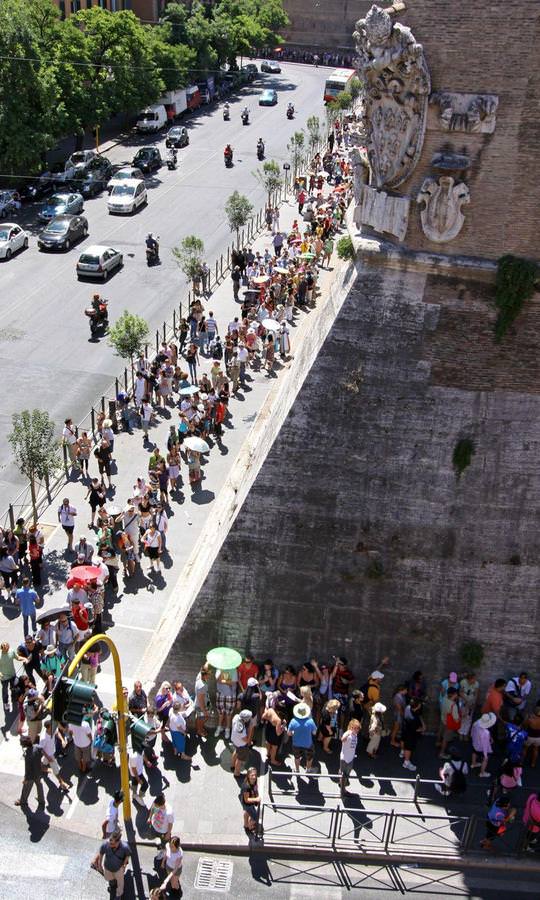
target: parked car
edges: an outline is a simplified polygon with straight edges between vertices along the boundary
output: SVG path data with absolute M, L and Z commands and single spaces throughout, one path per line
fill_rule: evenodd
M 187 146 L 189 143 L 189 135 L 185 126 L 174 126 L 168 131 L 165 142 L 167 148 L 171 147 L 180 148 Z
M 21 208 L 21 199 L 18 191 L 12 190 L 2 190 L 0 193 L 0 219 L 11 213 L 15 212 Z
M 39 220 L 47 222 L 57 216 L 67 214 L 79 214 L 83 211 L 84 202 L 81 193 L 58 193 L 51 196 L 43 205 L 38 215 Z
M 76 264 L 77 277 L 98 277 L 106 281 L 109 276 L 114 270 L 119 269 L 123 266 L 123 255 L 113 248 L 105 245 L 91 245 L 82 252 Z
M 91 160 L 85 171 L 78 173 L 76 178 L 71 183 L 72 189 L 77 191 L 85 197 L 90 197 L 98 194 L 106 188 L 112 175 L 112 166 L 109 160 L 101 156 Z
M 252 81 L 259 73 L 259 71 L 257 65 L 253 63 L 249 63 L 244 66 L 245 70 L 252 74 Z
M 109 196 L 107 203 L 109 213 L 131 214 L 139 208 L 147 203 L 147 193 L 145 183 L 139 180 L 126 180 L 121 183 L 116 185 Z
M 261 72 L 265 72 L 275 74 L 281 73 L 281 68 L 278 62 L 271 60 L 266 60 L 261 63 L 260 70 Z
M 88 149 L 86 150 L 76 151 L 70 156 L 66 162 L 66 166 L 71 166 L 75 167 L 82 166 L 86 168 L 94 159 L 99 159 L 99 155 L 97 151 L 93 149 Z
M 132 161 L 132 165 L 138 168 L 144 173 L 148 173 L 154 170 L 158 170 L 162 164 L 162 160 L 160 152 L 157 148 L 151 147 L 142 147 L 136 154 Z
M 27 233 L 17 223 L 2 223 L 0 226 L 0 259 L 8 260 L 12 257 L 13 253 L 19 250 L 28 248 L 29 238 Z
M 65 215 L 53 218 L 38 236 L 37 241 L 39 250 L 53 250 L 57 249 L 68 250 L 77 241 L 87 236 L 88 232 L 88 222 L 86 217 L 77 215 Z
M 76 176 L 76 166 L 68 160 L 64 162 L 60 161 L 51 166 L 50 171 L 45 173 L 45 175 L 51 178 L 56 190 L 58 189 L 58 186 L 62 187 Z
M 277 104 L 278 100 L 277 94 L 276 90 L 272 89 L 268 89 L 263 91 L 260 97 L 259 102 L 259 106 L 269 106 Z
M 41 200 L 52 193 L 54 189 L 53 183 L 50 177 L 46 176 L 41 176 L 36 178 L 28 179 L 20 190 L 21 201 L 34 201 Z
M 140 168 L 134 167 L 123 167 L 113 174 L 107 185 L 107 191 L 110 193 L 115 186 L 122 183 L 127 180 L 135 179 L 144 181 L 144 176 Z

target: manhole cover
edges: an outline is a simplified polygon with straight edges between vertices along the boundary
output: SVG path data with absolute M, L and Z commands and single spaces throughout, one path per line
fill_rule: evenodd
M 226 893 L 230 890 L 233 870 L 233 862 L 219 859 L 201 858 L 198 863 L 197 871 L 195 879 L 195 888 L 199 889 L 203 889 Z

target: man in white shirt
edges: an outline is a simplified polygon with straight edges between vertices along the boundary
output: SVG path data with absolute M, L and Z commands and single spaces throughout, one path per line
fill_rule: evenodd
M 57 638 L 59 652 L 71 661 L 74 658 L 76 645 L 80 638 L 80 632 L 74 622 L 69 620 L 66 614 L 61 614 L 58 619 Z
M 74 551 L 77 556 L 77 562 L 81 565 L 91 565 L 94 551 L 94 547 L 90 544 L 88 542 L 85 536 L 81 536 L 78 542 L 74 547 Z
M 67 418 L 65 422 L 64 428 L 62 432 L 63 443 L 66 447 L 69 455 L 70 461 L 73 467 L 78 470 L 80 468 L 77 455 L 78 445 L 76 433 L 71 419 Z
M 240 328 L 240 324 L 237 316 L 229 323 L 228 328 L 228 332 L 231 334 L 238 333 L 238 332 Z
M 108 801 L 106 817 L 102 823 L 102 834 L 104 839 L 108 837 L 113 833 L 119 829 L 119 815 L 120 807 L 124 799 L 124 794 L 122 790 L 119 790 L 114 793 L 112 798 Z
M 75 516 L 77 515 L 77 511 L 75 507 L 71 506 L 68 498 L 64 498 L 62 503 L 58 510 L 58 520 L 67 536 L 68 542 L 67 548 L 69 552 L 73 550 L 73 536 L 75 521 Z
M 85 718 L 80 725 L 70 725 L 69 729 L 73 737 L 74 751 L 75 759 L 78 765 L 79 771 L 84 774 L 89 768 L 91 761 L 92 727 Z
M 71 786 L 62 778 L 60 772 L 60 767 L 55 755 L 56 750 L 55 737 L 56 729 L 53 730 L 52 721 L 48 719 L 44 721 L 44 732 L 41 736 L 38 744 L 47 763 L 58 780 L 61 790 L 68 792 Z
M 69 589 L 67 596 L 67 600 L 70 606 L 72 605 L 74 601 L 80 603 L 84 605 L 88 602 L 88 595 L 86 591 L 80 584 Z
M 240 364 L 240 383 L 245 386 L 245 377 L 246 367 L 249 357 L 249 353 L 244 343 L 240 343 L 237 349 L 237 357 Z
M 523 713 L 526 707 L 528 698 L 532 689 L 532 684 L 529 678 L 528 673 L 523 671 L 517 676 L 510 679 L 506 685 L 504 693 L 504 705 L 510 721 L 514 719 L 517 713 Z
M 164 551 L 166 544 L 166 535 L 168 528 L 168 516 L 164 509 L 162 504 L 157 504 L 156 511 L 154 517 L 156 527 L 161 536 L 162 542 L 162 548 Z
M 136 751 L 132 749 L 129 754 L 128 761 L 130 775 L 133 793 L 134 798 L 138 797 L 143 798 L 144 794 L 148 788 L 148 782 L 144 774 L 144 765 L 142 753 Z
M 251 711 L 247 709 L 242 709 L 232 720 L 231 738 L 234 748 L 231 761 L 234 768 L 234 776 L 237 777 L 241 774 L 242 764 L 247 761 L 249 756 L 251 747 L 249 738 L 250 736 L 252 715 Z
M 209 343 L 213 341 L 218 333 L 218 327 L 212 311 L 210 311 L 208 316 L 206 320 L 206 324 Z

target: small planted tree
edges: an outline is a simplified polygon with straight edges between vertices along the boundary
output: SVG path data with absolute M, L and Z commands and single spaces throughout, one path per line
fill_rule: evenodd
M 248 198 L 236 191 L 234 191 L 227 200 L 224 209 L 231 230 L 236 232 L 237 245 L 239 245 L 239 235 L 240 229 L 246 225 L 252 215 L 253 207 Z
M 287 146 L 290 157 L 293 170 L 293 178 L 296 179 L 299 170 L 303 164 L 305 151 L 305 135 L 303 131 L 296 131 L 292 136 Z
M 109 330 L 109 343 L 115 350 L 119 356 L 125 359 L 129 359 L 133 378 L 133 363 L 135 356 L 142 352 L 149 333 L 149 328 L 147 323 L 142 317 L 125 310 L 117 321 Z
M 310 116 L 307 121 L 308 140 L 310 151 L 313 153 L 321 138 L 320 119 L 316 116 Z
M 358 77 L 353 77 L 350 82 L 348 90 L 354 103 L 360 94 L 362 87 L 362 83 Z
M 192 282 L 194 293 L 196 293 L 196 284 L 200 278 L 205 250 L 204 243 L 201 239 L 194 235 L 189 235 L 182 240 L 179 246 L 172 249 L 172 253 L 177 264 L 185 275 L 188 280 Z
M 49 479 L 61 466 L 61 458 L 60 441 L 55 435 L 55 425 L 46 411 L 35 409 L 31 411 L 27 410 L 12 415 L 12 432 L 7 436 L 19 471 L 29 479 L 33 517 L 33 522 L 37 523 L 37 509 L 36 482 Z
M 272 205 L 272 195 L 281 187 L 283 180 L 279 164 L 275 160 L 270 160 L 263 163 L 262 169 L 258 169 L 254 174 L 263 187 L 267 195 L 267 202 L 268 206 Z

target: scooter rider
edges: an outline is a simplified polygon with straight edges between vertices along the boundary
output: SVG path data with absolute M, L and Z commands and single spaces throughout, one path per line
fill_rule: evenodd
M 262 138 L 259 138 L 257 144 L 257 154 L 262 157 L 263 155 L 264 157 L 265 145 L 263 141 Z
M 147 252 L 149 252 L 153 257 L 157 258 L 158 256 L 159 247 L 158 243 L 151 233 L 148 233 L 146 240 L 146 246 Z
M 175 147 L 171 147 L 168 152 L 167 159 L 167 164 L 175 168 L 177 167 L 177 152 Z
M 231 145 L 227 144 L 224 150 L 224 157 L 226 160 L 228 159 L 232 160 L 233 155 L 233 151 Z
M 100 295 L 96 293 L 93 296 L 91 305 L 94 310 L 98 316 L 102 316 L 102 305 L 106 305 L 107 301 L 103 300 Z
M 290 116 L 294 115 L 294 106 L 291 101 L 290 103 L 289 101 L 287 108 L 287 115 Z
M 242 120 L 250 121 L 249 120 L 249 110 L 246 105 L 243 110 L 242 113 Z
M 230 115 L 230 110 L 229 103 L 225 102 L 223 109 L 223 115 L 224 119 L 228 119 Z

